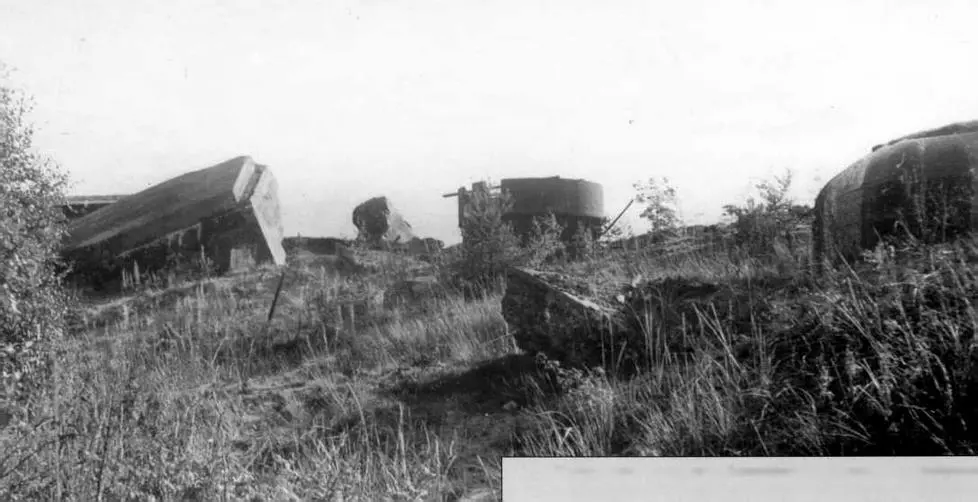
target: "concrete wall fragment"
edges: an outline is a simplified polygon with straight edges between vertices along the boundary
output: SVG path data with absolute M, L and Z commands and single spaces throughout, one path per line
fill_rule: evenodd
M 80 274 L 99 277 L 96 282 L 103 283 L 120 269 L 132 268 L 132 262 L 138 262 L 140 270 L 147 272 L 165 268 L 174 261 L 204 256 L 211 261 L 218 273 L 262 263 L 285 264 L 285 252 L 282 246 L 283 232 L 275 178 L 267 167 L 255 163 L 250 157 L 241 156 L 211 167 L 187 173 L 121 199 L 113 204 L 71 222 L 65 253 Z

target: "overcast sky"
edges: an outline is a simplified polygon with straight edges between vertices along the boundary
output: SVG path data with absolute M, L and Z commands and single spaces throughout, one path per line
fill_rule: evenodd
M 135 192 L 176 175 L 244 154 L 270 166 L 279 181 L 287 234 L 353 236 L 352 207 L 368 197 L 387 194 L 421 235 L 457 241 L 455 201 L 440 196 L 479 179 L 553 175 L 597 181 L 605 186 L 606 212 L 612 217 L 630 199 L 632 182 L 652 176 L 670 176 L 680 193 L 684 216 L 692 222 L 715 222 L 723 204 L 744 199 L 752 179 L 787 167 L 795 169 L 801 202 L 810 202 L 821 183 L 883 141 L 922 129 L 978 117 L 977 6 L 967 1 L 856 1 L 787 2 L 730 0 L 666 2 L 642 1 L 326 0 L 0 0 L 0 60 L 14 68 L 13 82 L 36 97 L 37 147 L 69 169 L 78 194 Z

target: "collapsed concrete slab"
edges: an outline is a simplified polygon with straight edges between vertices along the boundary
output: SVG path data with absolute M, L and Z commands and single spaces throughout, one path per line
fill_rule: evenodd
M 695 335 L 707 332 L 711 319 L 725 319 L 740 333 L 749 333 L 756 319 L 753 314 L 767 311 L 757 306 L 750 290 L 683 277 L 669 277 L 646 280 L 636 276 L 631 282 L 589 275 L 513 267 L 508 269 L 505 293 L 501 300 L 501 312 L 518 347 L 529 355 L 543 354 L 548 358 L 575 367 L 599 367 L 623 374 L 633 374 L 655 361 L 678 360 L 689 356 L 698 342 L 694 341 Z
M 541 353 L 552 359 L 573 365 L 604 366 L 618 354 L 623 344 L 641 342 L 628 320 L 613 304 L 603 301 L 600 295 L 588 294 L 586 283 L 557 273 L 520 268 L 510 268 L 507 272 L 506 290 L 501 302 L 502 314 L 510 328 L 518 347 L 529 354 Z
M 286 255 L 282 246 L 283 232 L 276 181 L 267 166 L 256 164 L 249 156 L 241 156 L 211 167 L 187 173 L 121 199 L 101 209 L 71 222 L 64 254 L 73 264 L 77 276 L 103 286 L 119 277 L 122 270 L 136 270 L 138 275 L 171 268 L 175 263 L 192 261 L 202 256 L 209 260 L 218 274 L 263 263 L 285 264 Z

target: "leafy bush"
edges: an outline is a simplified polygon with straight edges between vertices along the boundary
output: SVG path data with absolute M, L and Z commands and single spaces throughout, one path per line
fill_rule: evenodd
M 21 92 L 0 83 L 0 333 L 0 399 L 7 400 L 22 397 L 43 380 L 47 365 L 45 355 L 47 342 L 62 333 L 65 310 L 65 303 L 58 272 L 58 250 L 63 233 L 64 217 L 59 208 L 65 177 L 52 162 L 45 160 L 32 150 L 33 128 L 25 121 L 31 107 L 30 102 Z
M 809 223 L 812 215 L 811 207 L 795 204 L 789 195 L 793 177 L 790 169 L 780 176 L 775 176 L 773 180 L 765 180 L 756 184 L 758 198 L 750 196 L 743 205 L 724 205 L 725 213 L 734 219 L 733 223 L 735 244 L 753 256 L 766 256 L 775 252 L 779 245 L 785 246 L 791 251 L 800 246 L 807 246 L 808 243 L 797 242 L 794 231 L 800 224 Z
M 516 234 L 512 224 L 506 221 L 505 216 L 512 207 L 513 201 L 508 193 L 493 194 L 478 190 L 469 194 L 465 204 L 462 226 L 462 242 L 446 270 L 466 291 L 486 291 L 497 286 L 504 276 L 507 268 L 513 266 L 537 267 L 557 260 L 582 255 L 593 246 L 592 240 L 581 234 L 567 243 L 562 238 L 565 228 L 553 212 L 541 217 L 533 218 L 528 234 L 522 237 Z
M 664 241 L 677 236 L 682 222 L 678 212 L 678 195 L 668 178 L 663 177 L 659 179 L 651 178 L 644 183 L 637 183 L 633 184 L 636 194 L 635 201 L 645 206 L 640 216 L 649 222 L 648 235 L 656 242 Z
M 569 258 L 576 260 L 583 260 L 593 258 L 597 249 L 597 243 L 594 237 L 594 233 L 585 227 L 581 225 L 573 234 L 570 241 L 566 246 Z
M 530 233 L 527 237 L 525 245 L 517 260 L 521 266 L 536 267 L 563 255 L 567 251 L 567 247 L 561 238 L 565 228 L 557 219 L 552 211 L 545 216 L 533 219 Z
M 474 290 L 484 290 L 493 286 L 498 278 L 502 277 L 507 267 L 516 262 L 519 256 L 519 240 L 511 226 L 503 221 L 503 216 L 512 206 L 512 200 L 505 193 L 496 198 L 486 191 L 476 190 L 469 194 L 465 203 L 461 228 L 462 238 L 458 256 L 450 268 L 457 278 Z

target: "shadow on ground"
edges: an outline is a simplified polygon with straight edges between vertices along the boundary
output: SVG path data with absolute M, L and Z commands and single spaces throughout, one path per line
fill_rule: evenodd
M 508 355 L 470 367 L 443 367 L 426 375 L 413 374 L 410 370 L 403 370 L 377 392 L 389 402 L 395 401 L 405 408 L 414 422 L 424 424 L 443 438 L 453 437 L 458 448 L 457 476 L 467 479 L 466 484 L 483 481 L 487 463 L 496 469 L 501 469 L 501 457 L 520 455 L 520 437 L 531 430 L 533 416 L 523 411 L 527 407 L 537 404 L 554 396 L 555 392 L 546 375 L 538 366 L 533 357 L 525 355 Z M 398 405 L 394 405 L 390 412 L 398 413 Z
M 546 379 L 531 356 L 513 354 L 484 362 L 474 367 L 454 369 L 447 368 L 428 378 L 403 372 L 382 390 L 383 395 L 397 400 L 411 407 L 413 411 L 436 415 L 446 407 L 470 414 L 483 413 L 496 413 L 515 406 L 521 408 L 527 406 L 534 398 L 538 398 Z

